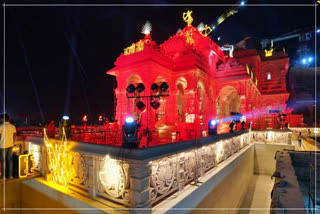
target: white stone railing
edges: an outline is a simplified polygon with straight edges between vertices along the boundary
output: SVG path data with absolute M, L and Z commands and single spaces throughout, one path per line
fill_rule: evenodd
M 174 192 L 183 190 L 184 187 L 202 176 L 221 162 L 236 153 L 241 149 L 248 145 L 249 143 L 248 133 L 243 133 L 240 135 L 235 136 L 229 135 L 227 138 L 219 139 L 211 143 L 207 142 L 204 146 L 198 147 L 166 157 L 151 161 L 150 192 L 150 202 L 155 203 L 165 198 Z
M 68 174 L 69 188 L 78 191 L 86 191 L 90 197 L 100 197 L 121 204 L 126 207 L 151 207 L 152 204 L 160 201 L 174 192 L 182 189 L 214 167 L 250 143 L 249 135 L 247 131 L 232 133 L 203 138 L 197 141 L 187 141 L 142 149 L 132 149 L 103 145 L 85 143 L 72 141 L 68 141 L 68 158 L 61 164 L 67 164 Z M 30 152 L 34 153 L 36 168 L 45 177 L 50 178 L 50 157 L 48 157 L 47 149 L 43 142 L 43 138 L 37 137 L 27 137 L 25 141 Z M 50 139 L 54 145 L 55 139 Z
M 69 188 L 78 191 L 87 192 L 90 197 L 100 197 L 121 204 L 125 207 L 132 207 L 149 208 L 154 204 L 159 202 L 169 196 L 174 192 L 183 190 L 186 186 L 195 181 L 222 162 L 249 144 L 254 142 L 277 143 L 277 142 L 291 144 L 291 132 L 287 130 L 256 130 L 249 133 L 248 131 L 244 131 L 207 137 L 197 141 L 193 140 L 141 149 L 131 149 L 105 145 L 91 144 L 73 141 L 68 141 L 68 158 L 62 164 L 67 164 Z M 37 137 L 27 137 L 25 141 L 30 152 L 34 153 L 35 165 L 35 169 L 39 171 L 45 177 L 50 178 L 50 157 L 48 157 L 47 149 L 43 142 L 43 138 Z M 50 139 L 54 145 L 55 139 Z
M 292 132 L 289 130 L 280 130 L 282 129 L 276 130 L 270 130 L 267 129 L 263 130 L 256 130 L 252 131 L 252 142 L 255 143 L 257 142 L 271 144 L 287 144 L 291 145 L 291 136 Z
M 302 135 L 309 136 L 314 136 L 320 133 L 320 128 L 318 127 L 290 127 L 290 129 L 294 134 L 298 134 L 301 133 Z

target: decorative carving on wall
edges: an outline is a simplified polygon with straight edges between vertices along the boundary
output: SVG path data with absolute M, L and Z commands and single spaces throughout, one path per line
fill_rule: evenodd
M 160 162 L 152 167 L 152 172 L 153 170 L 151 181 L 151 186 L 156 190 L 157 194 L 164 194 L 170 190 L 173 186 L 174 182 L 176 179 L 176 163 L 169 159 L 168 160 L 164 160 Z
M 70 152 L 69 155 L 69 162 L 70 176 L 70 180 L 69 182 L 77 186 L 79 186 L 83 188 L 88 189 L 88 165 L 87 161 L 88 162 L 87 158 L 83 156 L 83 155 L 76 152 Z
M 187 185 L 192 181 L 202 176 L 219 163 L 231 156 L 242 148 L 248 145 L 248 137 L 240 136 L 220 141 L 210 145 L 203 146 L 199 148 L 195 149 L 168 157 L 163 158 L 152 162 L 151 164 L 150 189 L 149 194 L 150 200 L 153 204 L 158 201 L 177 190 Z
M 123 161 L 113 159 L 107 156 L 105 158 L 97 160 L 97 194 L 123 204 L 128 205 L 130 201 L 129 188 L 129 164 Z

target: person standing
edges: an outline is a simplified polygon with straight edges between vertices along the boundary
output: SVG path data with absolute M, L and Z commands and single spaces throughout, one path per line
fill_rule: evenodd
M 13 156 L 12 149 L 15 144 L 16 136 L 16 127 L 12 124 L 9 122 L 9 118 L 8 114 L 1 114 L 0 117 L 0 154 L 1 168 L 1 172 L 0 179 L 2 179 L 5 174 L 7 179 L 8 179 L 12 177 L 13 166 L 13 162 L 12 157 Z
M 297 139 L 298 139 L 298 142 L 300 148 L 302 144 L 302 133 L 300 132 Z

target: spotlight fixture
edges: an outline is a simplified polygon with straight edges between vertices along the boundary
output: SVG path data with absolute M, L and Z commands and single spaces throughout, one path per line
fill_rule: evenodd
M 138 101 L 136 104 L 136 106 L 141 113 L 142 111 L 142 113 L 146 111 L 146 106 L 142 101 Z
M 71 137 L 71 124 L 69 118 L 70 120 L 69 116 L 65 115 L 62 118 L 62 119 L 59 124 L 59 138 L 62 138 L 63 134 L 63 129 L 64 129 L 67 139 L 70 139 Z
M 307 62 L 308 61 L 304 58 L 303 60 L 302 58 L 302 64 L 306 64 Z
M 134 93 L 134 92 L 136 89 L 134 85 L 132 84 L 131 84 L 127 87 L 126 91 L 130 94 Z
M 143 83 L 139 83 L 137 87 L 136 88 L 137 92 L 140 93 L 144 91 L 145 89 L 145 87 Z
M 151 107 L 156 110 L 159 109 L 160 105 L 160 103 L 156 100 L 152 100 L 150 103 Z
M 245 1 L 241 1 L 240 5 L 243 6 L 245 5 Z
M 208 131 L 209 135 L 217 135 L 217 131 L 218 121 L 214 119 L 213 119 L 209 121 L 208 126 Z
M 151 90 L 154 94 L 155 93 L 159 92 L 159 87 L 157 83 L 153 83 L 151 86 Z
M 65 115 L 61 118 L 64 120 L 69 120 L 70 119 L 69 116 Z
M 168 91 L 169 87 L 170 86 L 166 83 L 168 82 L 162 82 L 160 86 L 160 90 L 161 92 L 165 92 Z
M 312 56 L 308 56 L 310 57 L 306 57 L 301 59 L 301 63 L 304 65 L 310 65 L 310 63 L 314 60 Z
M 132 117 L 128 117 L 125 119 L 125 123 L 128 124 L 133 123 L 134 122 L 134 118 Z
M 138 142 L 137 134 L 138 132 L 138 126 L 135 122 L 134 118 L 132 117 L 128 117 L 125 119 L 125 123 L 122 127 L 123 142 L 122 146 L 124 147 L 133 148 L 137 148 L 139 143 Z

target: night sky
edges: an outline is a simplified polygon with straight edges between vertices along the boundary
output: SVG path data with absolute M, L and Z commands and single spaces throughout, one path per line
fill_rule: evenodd
M 11 115 L 19 126 L 27 115 L 30 121 L 45 123 L 52 120 L 58 121 L 63 114 L 68 114 L 75 123 L 80 122 L 82 115 L 87 114 L 92 121 L 96 121 L 99 114 L 104 114 L 110 117 L 112 113 L 113 101 L 112 92 L 115 79 L 104 72 L 113 67 L 116 59 L 126 47 L 142 38 L 141 27 L 148 19 L 152 24 L 152 30 L 151 35 L 154 41 L 160 44 L 186 25 L 181 18 L 184 11 L 193 10 L 193 25 L 197 26 L 201 21 L 211 25 L 224 12 L 230 7 L 182 7 L 6 7 L 6 74 L 5 83 L 6 111 Z M 252 37 L 251 46 L 258 46 L 259 39 L 274 37 L 301 27 L 305 29 L 314 27 L 314 7 L 291 7 L 242 7 L 237 14 L 231 17 L 219 26 L 211 35 L 214 40 L 220 35 L 221 39 L 218 44 L 233 44 L 248 36 Z M 314 3 L 315 0 L 288 1 L 284 0 L 282 3 Z M 95 2 L 48 1 L 47 3 L 93 3 Z M 249 1 L 247 3 L 279 3 L 280 1 Z M 209 3 L 237 3 L 237 1 L 212 1 Z M 3 87 L 1 88 L 1 108 L 3 112 Z M 147 3 L 166 3 L 163 1 L 148 1 Z M 141 1 L 139 2 L 128 1 L 121 3 L 146 3 Z M 9 1 L 5 3 L 24 3 L 16 1 Z M 167 3 L 192 3 L 185 1 Z M 120 3 L 122 2 L 98 2 L 102 3 Z M 45 3 L 45 1 L 34 2 L 31 3 Z M 1 75 L 1 86 L 3 81 L 3 75 Z

